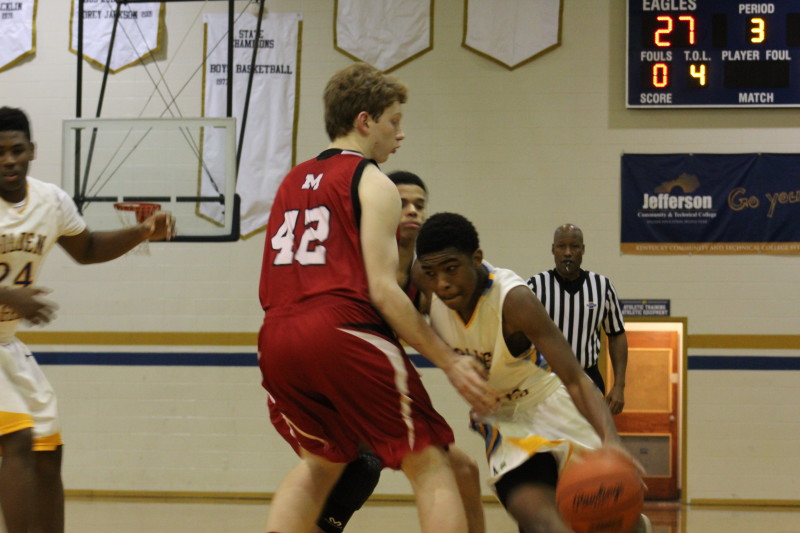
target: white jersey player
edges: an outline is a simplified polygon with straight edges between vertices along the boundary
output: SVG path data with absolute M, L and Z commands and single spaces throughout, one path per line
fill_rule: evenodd
M 600 448 L 601 442 L 596 431 L 578 411 L 558 376 L 535 365 L 535 352 L 529 342 L 520 341 L 518 354 L 511 352 L 503 334 L 503 305 L 509 292 L 517 287 L 527 287 L 524 281 L 512 271 L 493 267 L 484 261 L 481 266 L 486 275 L 486 282 L 479 300 L 466 324 L 458 313 L 452 310 L 436 294 L 432 297 L 430 315 L 433 327 L 456 351 L 479 359 L 488 370 L 488 384 L 504 395 L 499 409 L 490 416 L 474 417 L 473 428 L 485 436 L 492 445 L 487 451 L 491 475 L 490 484 L 494 485 L 506 473 L 526 462 L 532 455 L 546 450 L 553 454 L 562 467 L 576 447 L 587 449 Z M 534 436 L 539 437 L 535 445 L 520 445 L 520 441 Z
M 563 335 L 550 318 L 540 302 L 520 277 L 508 270 L 494 268 L 484 261 L 476 230 L 465 217 L 451 213 L 439 213 L 429 218 L 420 231 L 417 241 L 418 266 L 415 275 L 416 284 L 431 297 L 430 319 L 433 329 L 455 350 L 479 360 L 488 373 L 488 386 L 502 394 L 500 407 L 492 415 L 473 416 L 473 426 L 485 439 L 493 487 L 503 505 L 524 531 L 572 532 L 556 510 L 555 489 L 560 470 L 573 451 L 609 446 L 630 457 L 623 448 L 608 407 L 590 379 L 583 372 Z M 531 359 L 535 347 L 545 356 L 554 373 L 543 370 Z M 643 516 L 637 532 L 649 532 L 647 518 Z
M 27 117 L 20 109 L 1 107 L 0 112 L 0 446 L 4 455 L 0 467 L 0 501 L 7 533 L 26 533 L 30 531 L 64 531 L 63 488 L 60 474 L 62 445 L 55 393 L 31 353 L 15 336 L 20 319 L 35 324 L 45 324 L 54 317 L 55 304 L 42 296 L 49 291 L 38 286 L 38 274 L 44 258 L 57 242 L 71 257 L 81 264 L 104 262 L 119 257 L 145 240 L 171 239 L 174 229 L 174 218 L 167 212 L 156 213 L 139 225 L 115 231 L 95 232 L 89 230 L 68 195 L 54 185 L 28 177 L 27 172 L 35 153 Z

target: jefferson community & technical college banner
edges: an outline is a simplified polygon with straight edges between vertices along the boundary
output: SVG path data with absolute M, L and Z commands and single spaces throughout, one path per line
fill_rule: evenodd
M 241 233 L 245 237 L 265 226 L 280 181 L 293 166 L 295 114 L 297 89 L 298 51 L 301 17 L 299 13 L 278 13 L 267 15 L 262 21 L 243 143 L 240 139 L 245 100 L 257 26 L 258 18 L 247 13 L 239 16 L 234 25 L 233 112 L 237 125 L 237 147 L 242 143 L 236 190 L 241 199 Z M 226 117 L 227 99 L 227 38 L 228 14 L 205 14 L 206 42 L 204 115 L 210 117 Z M 222 184 L 215 183 L 211 176 L 223 175 L 224 158 L 206 158 L 207 166 L 201 175 L 201 193 L 213 195 L 223 189 Z M 204 135 L 204 154 L 219 150 L 220 139 L 214 137 L 214 132 L 207 129 Z M 223 214 L 203 205 L 202 212 L 211 218 L 221 220 Z
M 624 154 L 621 163 L 621 252 L 633 254 L 754 254 L 800 255 L 800 154 L 670 154 L 658 155 Z

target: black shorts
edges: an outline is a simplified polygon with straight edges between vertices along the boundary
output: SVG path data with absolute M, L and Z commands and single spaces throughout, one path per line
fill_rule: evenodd
M 534 455 L 526 462 L 503 475 L 495 485 L 498 497 L 505 508 L 509 494 L 516 488 L 522 485 L 539 484 L 543 484 L 555 488 L 558 480 L 558 465 L 556 460 L 552 453 L 546 452 L 542 452 Z

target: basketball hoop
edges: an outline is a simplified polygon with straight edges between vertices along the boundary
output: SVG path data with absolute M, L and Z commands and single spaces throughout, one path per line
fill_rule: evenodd
M 150 216 L 161 209 L 161 205 L 156 203 L 129 201 L 115 202 L 113 206 L 118 215 L 123 227 L 130 227 L 143 222 Z M 129 251 L 128 254 L 141 255 L 150 255 L 148 241 L 144 240 L 138 245 Z

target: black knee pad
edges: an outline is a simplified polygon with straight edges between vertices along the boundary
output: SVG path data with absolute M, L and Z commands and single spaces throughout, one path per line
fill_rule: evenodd
M 348 464 L 337 483 L 333 488 L 317 523 L 322 530 L 328 533 L 340 533 L 356 510 L 360 509 L 373 492 L 378 482 L 383 465 L 378 457 L 371 453 L 361 453 L 357 459 Z

